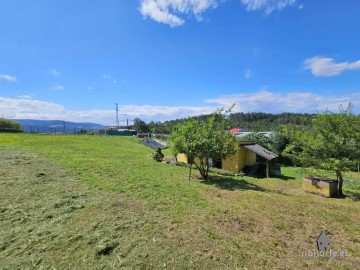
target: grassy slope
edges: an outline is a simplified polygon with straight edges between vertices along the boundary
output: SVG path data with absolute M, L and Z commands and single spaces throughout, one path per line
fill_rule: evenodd
M 251 269 L 293 268 L 353 269 L 358 266 L 360 250 L 359 208 L 360 192 L 348 186 L 346 191 L 349 196 L 345 199 L 326 199 L 316 195 L 304 193 L 301 189 L 301 176 L 308 173 L 298 169 L 284 168 L 286 178 L 280 179 L 233 178 L 228 175 L 213 175 L 212 181 L 206 182 L 195 180 L 187 181 L 187 168 L 154 162 L 149 156 L 151 150 L 137 143 L 136 139 L 120 137 L 56 136 L 16 134 L 0 134 L 0 144 L 2 169 L 0 173 L 1 187 L 0 260 L 5 259 L 10 269 L 16 266 L 45 266 L 107 268 L 142 266 L 146 268 L 175 267 L 207 268 L 212 267 L 222 268 L 247 267 Z M 333 248 L 340 251 L 346 250 L 352 257 L 334 259 L 304 258 L 300 253 L 313 249 L 315 239 L 323 228 L 333 232 Z M 358 173 L 346 176 L 360 181 Z M 13 173 L 17 175 L 14 179 L 8 175 L 13 167 Z M 28 235 L 32 241 L 24 241 Z M 29 215 L 23 220 L 23 215 Z

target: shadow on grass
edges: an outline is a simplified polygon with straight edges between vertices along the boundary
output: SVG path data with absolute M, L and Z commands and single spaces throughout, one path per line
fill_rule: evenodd
M 345 196 L 348 197 L 354 201 L 360 201 L 360 193 L 356 192 L 349 191 L 345 191 Z
M 252 190 L 259 191 L 263 192 L 268 190 L 247 181 L 243 179 L 235 179 L 231 177 L 221 176 L 209 176 L 209 178 L 205 181 L 206 180 L 201 181 L 205 184 L 215 186 L 219 188 L 228 190 L 232 191 L 237 190 Z
M 297 178 L 288 176 L 282 175 L 280 176 L 276 176 L 277 179 L 278 177 L 278 179 L 286 181 L 290 180 L 294 180 Z

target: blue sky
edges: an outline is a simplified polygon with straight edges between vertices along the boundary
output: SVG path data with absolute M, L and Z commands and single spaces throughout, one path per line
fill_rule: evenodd
M 220 107 L 227 107 L 235 103 L 234 111 L 252 112 L 257 111 L 277 113 L 286 112 L 318 112 L 328 108 L 336 111 L 339 105 L 353 101 L 355 113 L 360 113 L 360 36 L 358 31 L 360 23 L 360 0 L 331 0 L 146 0 L 76 0 L 2 0 L 0 11 L 0 116 L 11 118 L 58 119 L 73 121 L 90 121 L 105 124 L 115 124 L 114 103 L 119 103 L 121 124 L 138 116 L 146 121 L 172 119 L 211 112 Z

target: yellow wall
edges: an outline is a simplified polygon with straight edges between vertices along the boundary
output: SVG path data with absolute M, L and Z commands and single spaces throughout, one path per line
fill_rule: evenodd
M 254 166 L 256 162 L 256 154 L 248 150 L 246 150 L 247 152 L 246 156 L 245 165 L 250 166 Z
M 189 164 L 189 160 L 187 156 L 185 154 L 181 153 L 180 153 L 175 157 L 177 157 L 177 161 L 182 163 Z M 194 162 L 195 163 L 199 165 L 200 161 L 201 160 L 197 157 L 195 157 Z
M 256 160 L 256 154 L 250 151 L 243 147 L 237 142 L 236 141 L 235 146 L 237 150 L 235 154 L 222 160 L 222 169 L 237 173 L 241 171 L 245 166 L 252 166 L 255 164 Z
M 327 197 L 335 197 L 337 194 L 337 182 L 332 182 L 330 183 L 322 181 L 316 182 L 315 180 L 314 184 L 310 179 L 306 178 L 304 178 L 302 184 L 302 186 L 303 190 L 314 193 L 318 193 L 323 195 Z
M 236 153 L 232 156 L 228 157 L 224 159 L 222 159 L 222 169 L 233 172 L 238 172 L 240 171 L 239 166 L 240 168 L 239 162 L 238 153 Z
M 186 163 L 187 165 L 188 161 L 188 158 L 185 154 L 181 153 L 179 154 L 177 154 L 177 161 L 182 163 Z

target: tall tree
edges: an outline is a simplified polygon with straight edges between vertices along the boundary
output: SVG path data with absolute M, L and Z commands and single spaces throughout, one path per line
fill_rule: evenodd
M 147 124 L 145 122 L 138 118 L 135 118 L 133 121 L 133 128 L 139 133 L 145 133 L 149 132 L 149 128 Z
M 218 110 L 203 121 L 196 120 L 191 118 L 176 126 L 170 137 L 171 144 L 174 154 L 181 153 L 186 154 L 190 162 L 189 179 L 191 175 L 191 169 L 193 162 L 198 169 L 202 177 L 206 180 L 209 174 L 210 159 L 222 159 L 234 153 L 235 149 L 234 145 L 235 137 L 228 132 L 224 132 L 229 128 L 226 122 L 225 115 L 222 110 Z
M 313 128 L 309 130 L 304 129 L 299 132 L 294 132 L 292 136 L 293 143 L 287 149 L 300 149 L 300 155 L 306 158 L 313 158 L 321 168 L 335 172 L 338 180 L 338 197 L 343 195 L 342 187 L 343 185 L 343 179 L 342 172 L 350 168 L 351 165 L 360 160 L 360 116 L 352 113 L 352 105 L 350 102 L 347 108 L 340 107 L 339 113 L 335 113 L 328 111 L 317 114 L 313 119 L 312 124 Z

